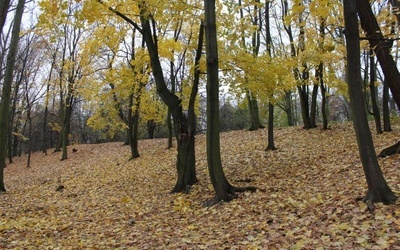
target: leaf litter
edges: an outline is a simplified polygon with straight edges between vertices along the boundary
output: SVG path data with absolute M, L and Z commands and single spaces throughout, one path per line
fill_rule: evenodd
M 196 135 L 196 157 L 197 174 L 200 182 L 192 187 L 189 194 L 169 194 L 176 181 L 176 148 L 166 149 L 167 139 L 139 140 L 140 157 L 129 162 L 129 147 L 118 143 L 110 143 L 91 145 L 74 145 L 69 147 L 69 160 L 60 161 L 60 153 L 33 153 L 31 167 L 26 169 L 26 157 L 18 157 L 5 170 L 5 180 L 8 192 L 0 194 L 0 249 L 217 249 L 297 249 L 312 248 L 373 249 L 400 248 L 400 213 L 399 202 L 390 206 L 377 205 L 375 214 L 369 213 L 365 204 L 356 200 L 366 194 L 366 184 L 351 123 L 333 125 L 332 129 L 324 131 L 319 129 L 305 130 L 299 127 L 279 128 L 275 129 L 275 143 L 279 149 L 266 152 L 267 130 L 226 132 L 221 134 L 221 152 L 224 169 L 228 179 L 236 186 L 251 184 L 260 188 L 256 193 L 241 193 L 237 199 L 211 207 L 204 207 L 203 203 L 213 197 L 213 189 L 208 177 L 205 147 L 205 135 Z M 391 189 L 399 196 L 399 154 L 388 158 L 378 160 Z M 373 136 L 377 152 L 397 141 L 400 136 L 397 127 L 394 132 Z M 57 191 L 60 184 L 65 188 Z

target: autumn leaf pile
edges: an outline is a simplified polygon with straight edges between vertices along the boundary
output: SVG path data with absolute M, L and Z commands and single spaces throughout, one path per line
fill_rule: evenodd
M 141 157 L 129 162 L 129 148 L 121 143 L 112 143 L 92 145 L 74 145 L 69 147 L 69 160 L 59 161 L 60 153 L 34 153 L 32 160 L 32 168 L 26 169 L 26 157 L 18 158 L 5 169 L 5 180 L 8 192 L 0 194 L 0 249 L 241 249 L 321 249 L 328 248 L 351 249 L 369 249 L 400 248 L 400 204 L 385 206 L 377 204 L 374 214 L 369 213 L 364 203 L 356 200 L 366 193 L 366 185 L 351 124 L 333 125 L 330 130 L 304 130 L 300 127 L 278 128 L 275 132 L 276 151 L 265 151 L 267 139 L 267 130 L 226 132 L 221 134 L 221 147 L 223 166 L 228 179 L 236 186 L 252 185 L 261 189 L 254 193 L 244 193 L 231 202 L 205 208 L 202 203 L 213 198 L 213 190 L 208 177 L 204 134 L 196 137 L 198 184 L 192 187 L 189 194 L 169 194 L 176 181 L 175 159 L 176 148 L 166 150 L 166 139 L 144 140 L 139 142 Z M 378 160 L 391 189 L 400 197 L 399 155 Z M 399 140 L 400 130 L 397 126 L 395 131 L 373 136 L 377 152 Z M 62 185 L 64 189 L 56 191 Z

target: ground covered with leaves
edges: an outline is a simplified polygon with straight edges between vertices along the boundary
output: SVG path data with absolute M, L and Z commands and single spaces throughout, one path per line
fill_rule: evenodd
M 213 190 L 208 177 L 204 135 L 197 135 L 197 169 L 200 182 L 192 187 L 189 194 L 169 194 L 176 181 L 175 161 L 176 148 L 166 149 L 167 141 L 163 139 L 139 141 L 141 157 L 129 162 L 129 148 L 121 143 L 69 146 L 69 160 L 60 161 L 60 153 L 34 153 L 30 169 L 26 168 L 26 157 L 17 158 L 5 170 L 5 180 L 8 192 L 0 194 L 0 249 L 222 249 L 286 249 L 319 248 L 368 249 L 400 248 L 400 202 L 389 206 L 377 205 L 374 214 L 369 213 L 364 203 L 356 200 L 366 193 L 366 184 L 351 123 L 332 126 L 330 130 L 304 130 L 300 127 L 278 128 L 275 132 L 276 151 L 265 151 L 267 139 L 267 130 L 226 132 L 221 134 L 221 150 L 224 169 L 229 180 L 236 186 L 252 185 L 261 189 L 257 192 L 240 194 L 236 200 L 211 207 L 203 207 L 204 202 L 213 198 Z M 399 155 L 378 160 L 392 190 L 400 197 Z M 392 132 L 373 136 L 377 152 L 399 140 L 400 128 Z

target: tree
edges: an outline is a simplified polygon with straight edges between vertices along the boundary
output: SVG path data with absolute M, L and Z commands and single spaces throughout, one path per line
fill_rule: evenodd
M 7 138 L 9 131 L 10 120 L 10 116 L 9 112 L 10 106 L 11 89 L 13 78 L 13 74 L 15 65 L 16 55 L 18 49 L 19 35 L 22 17 L 25 4 L 25 0 L 19 0 L 15 11 L 14 22 L 12 30 L 12 36 L 11 38 L 9 52 L 7 56 L 6 70 L 3 84 L 2 97 L 0 101 L 0 141 L 4 143 L 0 143 L 0 191 L 6 191 L 4 183 L 4 168 L 6 167 L 7 145 Z
M 172 192 L 187 192 L 191 185 L 196 184 L 197 180 L 195 168 L 194 139 L 195 128 L 192 121 L 195 117 L 189 115 L 193 112 L 188 110 L 188 116 L 184 111 L 182 107 L 182 100 L 168 89 L 163 73 L 163 69 L 161 65 L 159 52 L 156 22 L 155 17 L 152 12 L 152 7 L 150 2 L 140 1 L 137 6 L 139 13 L 140 25 L 128 16 L 111 7 L 106 7 L 112 12 L 136 28 L 141 33 L 146 45 L 149 54 L 152 71 L 158 94 L 167 106 L 173 117 L 176 139 L 177 137 L 177 148 L 178 152 L 177 159 L 177 165 L 178 178 Z M 190 98 L 195 98 L 197 91 L 197 85 L 193 84 Z M 103 5 L 105 4 L 102 0 L 97 0 L 97 2 Z M 184 4 L 184 8 L 188 6 Z M 190 108 L 195 108 L 191 106 Z
M 369 209 L 373 212 L 374 208 L 373 203 L 378 202 L 382 202 L 385 204 L 390 204 L 396 202 L 396 197 L 387 184 L 378 163 L 370 130 L 368 124 L 367 117 L 364 104 L 364 100 L 362 90 L 362 84 L 360 68 L 360 50 L 358 24 L 357 15 L 356 2 L 351 0 L 343 0 L 344 10 L 345 28 L 347 61 L 347 69 L 346 71 L 351 107 L 353 115 L 353 123 L 361 160 L 366 178 L 368 187 L 367 195 L 362 199 L 367 204 Z
M 272 104 L 272 100 L 269 100 L 268 105 L 268 142 L 266 150 L 276 150 L 277 148 L 275 147 L 274 140 L 274 105 Z M 266 0 L 265 7 L 265 20 L 266 34 L 266 38 L 267 52 L 270 58 L 272 57 L 272 44 L 270 19 L 269 14 L 270 4 L 270 0 Z M 270 99 L 272 99 L 272 95 Z
M 215 191 L 215 197 L 205 204 L 211 206 L 222 201 L 230 201 L 236 197 L 236 192 L 249 190 L 256 191 L 255 187 L 240 188 L 232 186 L 227 179 L 225 175 L 222 167 L 220 151 L 220 134 L 219 111 L 219 76 L 217 40 L 216 15 L 215 0 L 204 0 L 205 18 L 206 45 L 207 81 L 207 126 L 206 143 L 208 167 L 210 178 Z

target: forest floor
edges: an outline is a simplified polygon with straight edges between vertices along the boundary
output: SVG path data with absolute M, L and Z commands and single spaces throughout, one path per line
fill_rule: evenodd
M 26 157 L 17 158 L 5 170 L 5 181 L 8 191 L 0 195 L 0 249 L 267 249 L 324 249 L 328 248 L 351 249 L 400 249 L 400 200 L 395 205 L 385 206 L 377 203 L 374 215 L 368 212 L 365 204 L 356 200 L 366 194 L 366 184 L 351 123 L 333 125 L 326 131 L 319 129 L 305 130 L 300 127 L 276 128 L 275 136 L 276 151 L 266 151 L 267 130 L 226 132 L 221 134 L 222 161 L 227 178 L 236 186 L 250 185 L 259 187 L 262 191 L 239 194 L 238 198 L 228 203 L 221 203 L 212 207 L 203 207 L 204 202 L 213 198 L 213 190 L 208 176 L 204 134 L 196 136 L 197 164 L 199 183 L 192 187 L 189 194 L 169 194 L 176 181 L 175 159 L 176 148 L 166 149 L 167 139 L 143 140 L 139 142 L 141 157 L 129 162 L 129 148 L 121 143 L 111 143 L 92 145 L 74 145 L 69 147 L 69 160 L 60 161 L 60 153 L 33 153 L 31 168 L 26 168 Z M 378 160 L 391 189 L 400 197 L 400 154 Z M 395 127 L 393 132 L 373 136 L 377 153 L 384 148 L 397 142 L 400 137 L 400 127 Z M 56 190 L 61 183 L 65 188 L 60 191 Z

